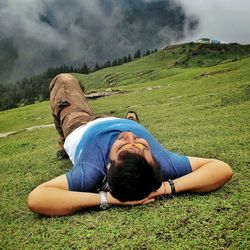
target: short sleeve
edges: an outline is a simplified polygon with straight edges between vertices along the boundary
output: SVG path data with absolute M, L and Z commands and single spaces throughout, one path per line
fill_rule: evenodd
M 171 152 L 167 150 L 163 150 L 160 154 L 157 160 L 158 160 L 161 166 L 163 177 L 164 180 L 171 179 L 175 179 L 188 174 L 192 172 L 192 170 L 188 157 L 183 155 L 179 155 L 175 153 Z
M 68 172 L 66 174 L 70 191 L 91 192 L 97 192 L 98 189 L 102 183 L 105 178 L 105 173 L 102 172 L 102 171 L 92 164 L 84 162 L 79 162 Z

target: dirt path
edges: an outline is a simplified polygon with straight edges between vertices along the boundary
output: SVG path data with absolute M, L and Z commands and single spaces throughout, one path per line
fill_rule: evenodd
M 27 132 L 31 131 L 35 129 L 47 128 L 54 127 L 54 124 L 48 124 L 46 125 L 40 125 L 27 128 L 21 129 L 14 131 L 7 132 L 3 133 L 0 133 L 0 138 L 3 138 L 8 136 L 12 134 L 14 134 L 21 131 L 27 131 Z

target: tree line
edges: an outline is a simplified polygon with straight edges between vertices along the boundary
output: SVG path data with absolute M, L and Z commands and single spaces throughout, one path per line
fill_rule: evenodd
M 128 63 L 143 56 L 147 56 L 158 51 L 156 49 L 152 51 L 148 50 L 142 55 L 140 50 L 138 49 L 133 56 L 129 55 L 125 56 L 111 60 L 108 60 L 103 63 L 96 63 L 94 67 L 89 67 L 86 62 L 79 68 L 74 67 L 65 65 L 58 67 L 52 67 L 48 68 L 45 72 L 33 76 L 29 78 L 23 78 L 23 79 L 11 84 L 6 84 L 0 83 L 1 90 L 0 93 L 0 111 L 21 106 L 22 106 L 49 99 L 49 93 L 48 84 L 57 74 L 62 73 L 75 73 L 88 74 L 105 68 L 118 66 L 123 64 Z

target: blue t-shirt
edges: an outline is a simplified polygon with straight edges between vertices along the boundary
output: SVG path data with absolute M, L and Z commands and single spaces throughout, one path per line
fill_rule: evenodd
M 109 189 L 107 182 L 107 166 L 109 162 L 109 155 L 111 147 L 119 134 L 126 131 L 134 133 L 137 137 L 145 139 L 149 144 L 152 154 L 159 163 L 161 167 L 163 178 L 163 180 L 171 179 L 175 179 L 191 172 L 192 170 L 190 163 L 187 156 L 179 155 L 169 151 L 162 146 L 144 127 L 136 122 L 126 119 L 115 119 L 111 120 L 101 121 L 100 122 L 89 127 L 84 134 L 77 147 L 74 158 L 74 166 L 70 171 L 66 173 L 67 181 L 68 179 L 69 190 L 73 191 L 90 192 L 96 192 L 99 190 L 103 190 L 108 191 Z

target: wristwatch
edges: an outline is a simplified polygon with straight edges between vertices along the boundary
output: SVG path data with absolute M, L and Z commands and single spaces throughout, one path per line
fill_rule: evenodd
M 105 210 L 109 208 L 110 206 L 108 203 L 107 199 L 107 195 L 106 192 L 102 191 L 99 192 L 100 196 L 100 210 Z

